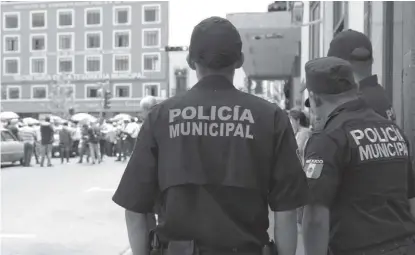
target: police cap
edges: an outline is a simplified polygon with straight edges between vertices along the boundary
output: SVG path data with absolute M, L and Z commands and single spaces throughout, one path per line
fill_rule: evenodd
M 305 67 L 306 77 L 306 88 L 310 91 L 319 94 L 338 94 L 357 88 L 357 86 L 354 80 L 353 72 L 350 63 L 342 59 L 335 57 L 325 57 L 312 60 L 306 63 Z M 310 107 L 308 98 L 305 103 L 305 107 Z
M 239 33 L 233 24 L 229 20 L 218 17 L 211 17 L 201 21 L 194 29 L 191 38 L 189 50 L 189 56 L 191 60 L 206 67 L 217 70 L 230 66 L 240 59 L 242 52 L 242 41 Z
M 371 42 L 369 38 L 364 34 L 360 32 L 354 30 L 348 29 L 337 34 L 330 43 L 330 47 L 328 51 L 328 56 L 338 57 L 348 61 L 366 61 L 372 59 L 373 51 Z

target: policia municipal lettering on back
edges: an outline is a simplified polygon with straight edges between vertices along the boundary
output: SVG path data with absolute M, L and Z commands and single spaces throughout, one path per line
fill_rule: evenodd
M 310 203 L 327 206 L 330 210 L 330 250 L 335 254 L 341 254 L 358 249 L 362 249 L 386 242 L 397 240 L 415 234 L 415 222 L 410 212 L 408 199 L 415 197 L 414 176 L 412 167 L 409 157 L 409 149 L 408 142 L 400 128 L 391 121 L 383 118 L 367 105 L 361 98 L 344 104 L 337 108 L 329 117 L 323 130 L 312 135 L 306 147 L 306 162 L 305 169 L 309 182 L 311 196 Z
M 168 241 L 179 240 L 194 240 L 200 249 L 213 250 L 225 250 L 260 251 L 262 246 L 268 243 L 268 205 L 275 211 L 293 210 L 305 204 L 308 188 L 306 178 L 296 154 L 297 147 L 293 132 L 287 115 L 276 105 L 254 96 L 239 91 L 224 76 L 207 76 L 186 93 L 169 99 L 154 107 L 142 127 L 132 156 L 114 198 L 115 202 L 129 210 L 142 213 L 151 213 L 157 199 L 161 205 L 161 218 L 157 230 L 162 240 Z

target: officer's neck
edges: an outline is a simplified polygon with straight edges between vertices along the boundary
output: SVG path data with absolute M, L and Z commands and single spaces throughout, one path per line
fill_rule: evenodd
M 331 102 L 324 102 L 324 103 L 320 108 L 319 106 L 318 114 L 319 112 L 318 117 L 325 120 L 338 108 L 342 105 L 346 103 L 357 99 L 357 95 L 356 97 L 352 96 L 354 97 L 340 98 L 339 97 L 335 103 Z
M 363 80 L 373 75 L 371 71 L 369 72 L 368 70 L 368 72 L 357 74 L 359 73 L 355 73 L 354 75 L 355 81 L 359 87 L 359 83 Z
M 199 81 L 207 77 L 212 76 L 222 76 L 226 78 L 226 79 L 232 83 L 233 83 L 234 77 L 234 72 L 230 72 L 214 71 L 206 69 L 205 70 L 201 70 L 197 72 L 197 76 Z

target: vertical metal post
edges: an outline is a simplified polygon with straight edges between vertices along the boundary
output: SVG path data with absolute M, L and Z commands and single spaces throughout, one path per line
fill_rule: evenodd
M 384 12 L 383 27 L 384 25 L 383 42 L 384 40 L 383 47 L 383 59 L 384 63 L 383 68 L 383 81 L 381 81 L 386 91 L 386 94 L 391 102 L 393 98 L 393 72 L 394 74 L 393 65 L 393 52 L 394 36 L 393 38 L 394 31 L 393 26 L 394 28 L 394 2 L 387 1 L 383 2 L 384 8 L 383 7 Z

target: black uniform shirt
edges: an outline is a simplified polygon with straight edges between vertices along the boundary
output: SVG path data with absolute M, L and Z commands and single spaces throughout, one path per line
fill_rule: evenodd
M 361 96 L 370 107 L 376 112 L 385 118 L 394 121 L 396 120 L 395 112 L 394 112 L 392 104 L 386 95 L 384 88 L 378 83 L 378 79 L 377 75 L 373 75 L 364 79 L 360 82 L 359 91 Z
M 185 94 L 171 98 L 154 107 L 141 129 L 131 158 L 113 199 L 119 205 L 129 210 L 141 213 L 151 212 L 157 197 L 161 191 L 160 199 L 162 219 L 158 227 L 158 231 L 162 238 L 170 240 L 195 240 L 203 245 L 214 247 L 228 247 L 261 246 L 270 240 L 267 233 L 268 224 L 268 203 L 273 211 L 291 210 L 300 207 L 306 202 L 308 190 L 307 181 L 296 153 L 297 144 L 287 115 L 277 106 L 255 96 L 238 91 L 226 78 L 219 76 L 210 76 L 203 79 Z
M 310 203 L 327 206 L 330 210 L 330 248 L 335 252 L 361 248 L 415 233 L 415 222 L 410 212 L 408 198 L 415 198 L 414 177 L 413 170 L 410 162 L 407 141 L 401 129 L 391 121 L 383 118 L 370 109 L 363 100 L 359 99 L 342 105 L 331 114 L 323 130 L 318 133 L 314 133 L 307 144 L 305 155 L 306 163 L 304 169 L 308 178 L 310 190 Z

